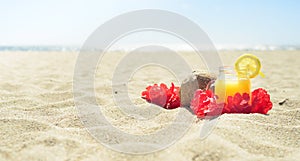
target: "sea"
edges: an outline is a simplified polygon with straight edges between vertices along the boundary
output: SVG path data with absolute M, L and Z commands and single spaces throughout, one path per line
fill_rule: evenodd
M 290 50 L 288 51 L 295 50 L 300 50 L 300 45 L 215 45 L 215 48 L 220 51 L 224 50 L 233 51 L 231 50 L 244 51 L 267 51 L 286 50 Z M 60 52 L 67 51 L 80 51 L 81 47 L 79 46 L 42 46 L 39 45 L 35 46 L 0 46 L 0 51 L 62 51 Z M 179 46 L 181 45 L 175 44 L 177 45 L 167 45 L 169 48 L 177 50 L 189 50 L 192 48 L 186 48 L 185 45 Z M 132 48 L 128 48 L 124 48 L 118 50 L 129 50 Z

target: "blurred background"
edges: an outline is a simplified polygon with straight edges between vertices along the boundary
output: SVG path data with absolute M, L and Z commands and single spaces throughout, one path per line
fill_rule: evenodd
M 0 28 L 0 45 L 2 50 L 11 50 L 15 47 L 24 48 L 29 47 L 38 49 L 42 46 L 51 46 L 53 49 L 63 47 L 70 47 L 79 48 L 91 33 L 98 27 L 110 19 L 120 14 L 134 10 L 145 9 L 161 9 L 171 11 L 185 16 L 198 24 L 209 36 L 218 49 L 242 49 L 271 50 L 286 49 L 290 50 L 299 49 L 300 39 L 300 1 L 292 0 L 248 0 L 244 1 L 228 0 L 218 0 L 202 1 L 190 0 L 186 1 L 182 0 L 154 0 L 150 1 L 142 0 L 112 0 L 108 1 L 100 0 L 87 0 L 83 1 L 73 0 L 67 0 L 61 1 L 57 0 L 47 1 L 30 0 L 24 1 L 10 0 L 12 1 L 5 1 L 1 0 L 0 11 L 0 17 L 2 21 Z M 147 41 L 147 34 L 143 36 L 134 37 L 131 39 L 138 39 L 139 42 L 143 41 Z

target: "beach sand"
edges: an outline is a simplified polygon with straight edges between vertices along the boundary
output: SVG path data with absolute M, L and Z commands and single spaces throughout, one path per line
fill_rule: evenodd
M 298 72 L 300 68 L 299 57 L 300 51 L 254 51 L 250 52 L 261 58 L 263 66 L 262 70 L 267 78 L 256 77 L 253 81 L 253 89 L 260 87 L 266 88 L 270 94 L 274 107 L 267 115 L 255 114 L 225 114 L 219 117 L 217 125 L 206 139 L 200 140 L 200 129 L 204 122 L 191 115 L 194 121 L 186 134 L 175 143 L 166 149 L 145 155 L 131 155 L 114 151 L 102 145 L 92 137 L 82 124 L 78 116 L 78 112 L 75 106 L 73 92 L 73 75 L 77 56 L 77 52 L 19 52 L 0 52 L 0 151 L 0 160 L 290 160 L 300 159 L 300 89 L 299 84 L 300 76 Z M 95 91 L 98 103 L 105 106 L 103 113 L 114 126 L 126 132 L 140 135 L 152 133 L 164 126 L 166 122 L 170 122 L 178 111 L 187 109 L 164 110 L 159 116 L 147 122 L 140 122 L 128 117 L 121 117 L 122 113 L 115 107 L 112 97 L 111 84 L 111 74 L 114 69 L 114 65 L 121 59 L 116 52 L 105 57 L 102 66 L 96 73 Z M 141 92 L 149 84 L 164 82 L 169 85 L 172 80 L 176 85 L 180 84 L 171 73 L 158 68 L 149 66 L 137 71 L 128 84 L 129 96 L 135 104 L 142 107 L 149 105 L 139 97 Z M 220 56 L 225 64 L 233 64 L 235 59 L 245 51 L 221 51 Z M 192 54 L 182 53 L 193 69 L 201 69 L 206 67 Z M 282 105 L 278 105 L 283 99 L 289 99 Z

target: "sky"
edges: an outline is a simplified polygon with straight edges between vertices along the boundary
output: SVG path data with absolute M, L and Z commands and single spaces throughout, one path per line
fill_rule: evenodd
M 133 10 L 146 9 L 161 9 L 166 10 L 180 14 L 190 19 L 198 24 L 209 36 L 213 43 L 218 44 L 230 44 L 237 45 L 246 44 L 253 45 L 257 44 L 276 45 L 300 45 L 300 1 L 296 0 L 194 0 L 110 0 L 84 0 L 80 1 L 74 0 L 51 0 L 47 1 L 33 0 L 28 0 L 24 1 L 18 0 L 0 0 L 0 17 L 1 21 L 0 28 L 0 46 L 29 45 L 71 45 L 80 46 L 97 27 L 116 16 Z

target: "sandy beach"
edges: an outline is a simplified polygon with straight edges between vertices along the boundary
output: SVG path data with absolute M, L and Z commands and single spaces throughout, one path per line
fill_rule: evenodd
M 209 136 L 203 140 L 199 140 L 200 129 L 204 121 L 192 116 L 194 120 L 188 132 L 174 144 L 163 150 L 143 155 L 131 155 L 114 151 L 102 145 L 92 137 L 82 124 L 78 116 L 78 112 L 75 106 L 73 92 L 73 76 L 78 52 L 35 52 L 1 51 L 0 56 L 0 144 L 0 160 L 115 160 L 230 160 L 296 160 L 300 158 L 300 88 L 299 84 L 300 76 L 298 72 L 300 68 L 299 57 L 300 51 L 251 51 L 250 53 L 257 55 L 262 61 L 262 70 L 267 78 L 256 77 L 252 82 L 252 89 L 263 87 L 270 93 L 274 108 L 266 115 L 256 114 L 224 114 L 218 118 L 218 123 Z M 121 117 L 122 113 L 115 107 L 112 97 L 111 83 L 112 73 L 116 64 L 120 61 L 122 53 L 112 53 L 104 57 L 104 62 L 95 75 L 95 91 L 98 103 L 106 107 L 101 109 L 113 126 L 132 134 L 148 134 L 164 128 L 165 124 L 173 120 L 175 114 L 184 109 L 165 110 L 158 116 L 147 122 L 140 122 L 128 117 Z M 136 105 L 142 108 L 148 106 L 147 102 L 140 98 L 140 94 L 146 86 L 155 83 L 180 84 L 172 74 L 156 67 L 146 67 L 136 72 L 128 84 L 129 97 Z M 225 64 L 233 64 L 235 59 L 240 55 L 249 51 L 220 51 L 220 56 Z M 194 70 L 206 68 L 195 55 L 183 52 L 183 56 Z M 284 104 L 278 105 L 283 99 L 287 99 Z

